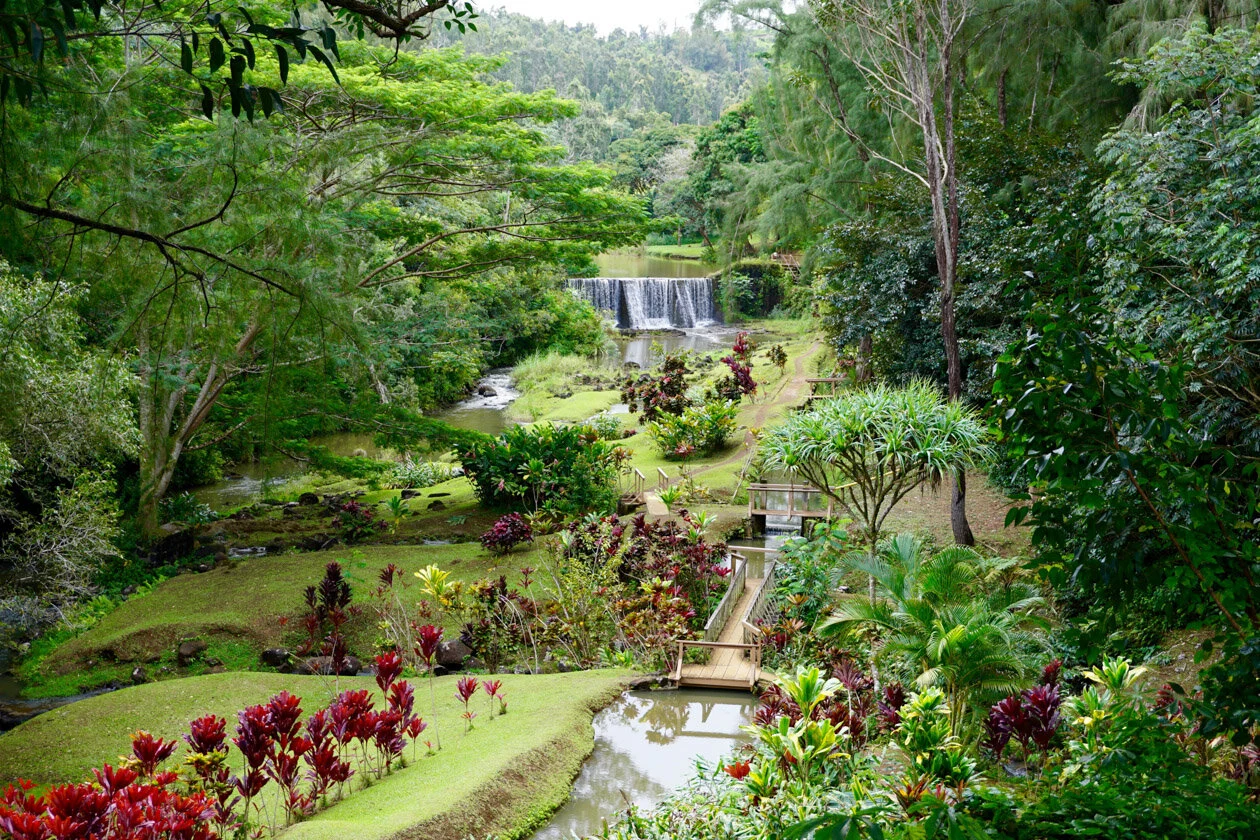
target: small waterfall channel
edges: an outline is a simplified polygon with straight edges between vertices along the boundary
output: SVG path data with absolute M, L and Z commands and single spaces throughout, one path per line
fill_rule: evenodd
M 635 278 L 598 277 L 572 279 L 567 282 L 570 290 L 597 308 L 610 314 L 619 328 L 636 330 L 691 329 L 713 325 L 720 321 L 715 301 L 715 281 L 709 277 L 687 278 L 640 277 Z

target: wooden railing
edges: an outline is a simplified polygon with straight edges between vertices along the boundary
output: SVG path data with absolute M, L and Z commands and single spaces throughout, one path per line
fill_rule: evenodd
M 721 649 L 744 651 L 749 661 L 749 676 L 746 683 L 750 689 L 754 686 L 760 674 L 760 667 L 762 659 L 761 644 L 741 644 L 701 641 L 677 640 L 677 653 L 674 669 L 669 678 L 675 681 L 681 680 L 686 648 L 704 648 L 711 651 Z
M 670 483 L 670 479 L 663 469 L 658 467 L 657 469 L 658 477 L 658 482 L 657 489 L 663 489 Z
M 791 517 L 800 516 L 811 518 L 833 518 L 834 510 L 834 501 L 820 490 L 809 485 L 781 484 L 750 484 L 749 489 L 749 515 L 775 515 Z M 769 497 L 771 493 L 788 495 L 786 507 L 779 506 L 771 507 Z M 826 508 L 810 507 L 810 503 L 820 499 L 825 502 Z M 797 499 L 801 500 L 802 506 L 797 506 Z
M 636 495 L 641 497 L 645 490 L 646 486 L 646 476 L 637 468 L 633 468 L 633 474 L 634 478 L 633 483 L 633 488 L 632 492 Z
M 847 386 L 851 381 L 848 377 L 829 377 L 809 378 L 805 380 L 811 389 L 807 400 L 826 399 L 835 397 L 842 386 Z M 827 386 L 825 389 L 818 386 Z
M 704 641 L 714 642 L 717 640 L 743 594 L 747 578 L 748 562 L 745 557 L 737 553 L 731 553 L 731 558 L 733 571 L 729 578 L 729 585 L 724 595 L 705 625 L 703 636 Z
M 771 599 L 775 586 L 777 562 L 771 559 L 766 562 L 765 572 L 761 583 L 756 590 L 747 610 L 740 618 L 742 629 L 742 636 L 744 643 L 753 643 L 760 644 L 763 637 L 758 622 L 763 619 L 770 607 Z

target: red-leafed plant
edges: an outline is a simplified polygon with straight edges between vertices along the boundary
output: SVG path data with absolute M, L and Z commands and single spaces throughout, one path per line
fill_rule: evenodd
M 632 412 L 640 411 L 640 421 L 647 422 L 658 420 L 663 414 L 680 415 L 692 402 L 686 395 L 687 389 L 686 377 L 691 371 L 686 367 L 686 353 L 671 352 L 666 355 L 662 363 L 659 375 L 641 374 L 638 379 L 630 378 L 624 382 L 621 397 Z
M 482 687 L 489 701 L 491 718 L 494 718 L 496 701 L 501 701 L 503 712 L 506 712 L 506 702 L 502 695 L 502 684 L 501 680 L 486 680 L 482 682 Z
M 230 834 L 236 824 L 233 809 L 239 801 L 228 764 L 228 749 L 226 743 L 226 720 L 214 715 L 207 715 L 189 722 L 190 732 L 182 736 L 189 747 L 190 753 L 185 763 L 190 768 L 193 778 L 190 782 L 190 791 L 203 793 L 213 800 L 215 811 L 215 823 L 219 833 L 223 835 Z
M 377 520 L 373 510 L 353 500 L 343 504 L 333 520 L 332 525 L 340 529 L 342 538 L 347 544 L 357 543 L 376 535 L 385 527 L 385 522 Z
M 437 726 L 437 710 L 434 680 L 435 676 L 434 671 L 435 658 L 441 644 L 443 633 L 443 629 L 430 624 L 414 628 L 416 637 L 415 654 L 425 665 L 427 669 L 431 693 L 431 718 L 434 728 L 434 738 L 437 748 L 441 748 L 439 732 Z
M 751 374 L 753 345 L 748 341 L 748 333 L 740 332 L 732 349 L 732 353 L 721 360 L 732 372 L 717 384 L 717 393 L 722 399 L 738 401 L 744 396 L 755 394 L 757 386 Z
M 751 772 L 751 763 L 746 760 L 742 761 L 737 761 L 723 767 L 724 771 L 736 780 L 742 780 Z
M 271 698 L 265 706 L 268 743 L 263 771 L 281 789 L 281 803 L 285 810 L 286 822 L 292 822 L 295 815 L 310 813 L 314 804 L 312 799 L 301 787 L 301 767 L 303 756 L 312 748 L 312 741 L 302 734 L 302 716 L 301 699 L 284 690 Z
M 877 704 L 878 724 L 881 731 L 886 732 L 892 732 L 901 722 L 900 710 L 905 704 L 907 699 L 904 688 L 900 683 L 895 682 L 884 686 L 881 698 Z
M 268 778 L 263 769 L 270 747 L 270 726 L 265 705 L 255 705 L 244 708 L 238 713 L 236 735 L 232 740 L 241 754 L 244 762 L 243 772 L 234 778 L 234 783 L 243 803 L 243 812 L 248 822 L 251 803 L 266 785 Z
M 306 736 L 312 745 L 303 757 L 308 768 L 307 776 L 310 782 L 310 800 L 315 804 L 325 801 L 328 792 L 335 783 L 339 788 L 354 774 L 349 762 L 343 760 L 338 742 L 333 736 L 330 709 L 321 709 L 308 718 L 305 725 Z
M 985 723 L 986 736 L 983 744 L 1000 761 L 1007 746 L 1012 739 L 1019 743 L 1027 761 L 1034 748 L 1044 754 L 1048 752 L 1061 724 L 1061 696 L 1056 685 L 1038 685 L 1019 694 L 1010 695 L 991 708 Z
M 0 799 L 0 834 L 13 840 L 202 840 L 217 840 L 214 804 L 206 794 L 199 791 L 186 795 L 173 789 L 180 776 L 169 772 L 156 772 L 156 767 L 173 753 L 172 744 L 142 732 L 133 737 L 132 753 L 119 768 L 106 765 L 93 771 L 97 782 L 54 786 L 41 796 L 31 795 L 32 783 L 24 781 L 8 787 Z
M 176 750 L 178 743 L 174 741 L 167 741 L 156 737 L 144 731 L 138 731 L 132 735 L 132 760 L 141 776 L 152 776 L 160 764 L 170 758 Z
M 479 684 L 475 677 L 462 677 L 457 681 L 456 696 L 463 704 L 465 709 L 462 715 L 466 723 L 466 733 L 474 727 L 472 722 L 476 715 L 469 707 L 469 703 L 478 690 Z
M 499 518 L 490 529 L 481 535 L 481 545 L 496 556 L 506 554 L 522 543 L 533 541 L 534 536 L 532 527 L 523 519 L 519 513 L 509 513 Z

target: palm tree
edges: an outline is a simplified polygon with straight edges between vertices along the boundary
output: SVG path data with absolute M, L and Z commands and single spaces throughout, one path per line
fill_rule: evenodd
M 1005 583 L 994 583 L 993 571 L 1006 572 L 1001 562 L 987 561 L 970 547 L 952 546 L 929 556 L 922 541 L 910 534 L 902 534 L 882 543 L 876 556 L 856 551 L 843 558 L 846 568 L 870 575 L 877 582 L 878 599 L 868 602 L 857 598 L 846 602 L 816 629 L 821 636 L 835 636 L 857 627 L 876 629 L 884 641 L 874 659 L 902 668 L 920 689 L 938 685 L 949 700 L 951 730 L 958 735 L 973 703 L 983 704 L 1017 691 L 1029 684 L 1035 673 L 1030 654 L 1046 649 L 1043 635 L 1037 632 L 1046 625 L 1037 612 L 1045 603 L 1033 585 L 1005 576 Z

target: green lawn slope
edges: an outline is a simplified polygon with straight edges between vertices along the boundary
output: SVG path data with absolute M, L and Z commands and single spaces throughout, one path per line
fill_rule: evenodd
M 410 747 L 405 754 L 410 765 L 360 790 L 361 780 L 352 783 L 353 794 L 309 820 L 286 830 L 283 836 L 305 840 L 402 837 L 448 840 L 493 834 L 506 838 L 524 837 L 567 798 L 573 778 L 593 746 L 592 715 L 621 691 L 629 672 L 610 670 L 538 676 L 502 675 L 509 714 L 491 719 L 483 694 L 472 705 L 479 715 L 471 732 L 464 734 L 453 676 L 437 678 L 438 724 L 443 749 L 427 757 L 422 746 L 414 762 Z M 141 728 L 166 738 L 179 738 L 190 719 L 210 712 L 233 720 L 237 711 L 285 689 L 302 697 L 307 714 L 327 703 L 338 686 L 331 679 L 257 673 L 211 675 L 139 686 L 87 699 L 39 716 L 0 737 L 0 784 L 25 777 L 41 785 L 83 780 L 94 767 L 128 753 L 131 733 Z M 430 721 L 430 692 L 424 680 L 415 680 L 418 711 Z M 371 678 L 340 679 L 340 688 L 376 688 Z
M 296 620 L 284 625 L 281 620 L 302 613 L 304 588 L 318 583 L 328 562 L 340 561 L 351 583 L 355 602 L 364 609 L 350 623 L 349 633 L 352 653 L 369 655 L 376 632 L 369 594 L 377 585 L 379 572 L 392 562 L 402 568 L 408 582 L 414 572 L 432 563 L 450 571 L 454 579 L 472 581 L 502 574 L 517 585 L 521 566 L 539 566 L 539 546 L 495 558 L 475 542 L 454 545 L 372 546 L 248 558 L 201 574 L 185 574 L 165 581 L 148 594 L 128 600 L 84 633 L 60 645 L 41 661 L 28 664 L 23 675 L 32 684 L 32 695 L 70 694 L 116 679 L 129 681 L 132 670 L 139 663 L 156 676 L 174 667 L 174 651 L 183 639 L 201 639 L 211 645 L 205 656 L 221 659 L 229 669 L 253 667 L 261 650 L 294 641 L 298 633 Z

